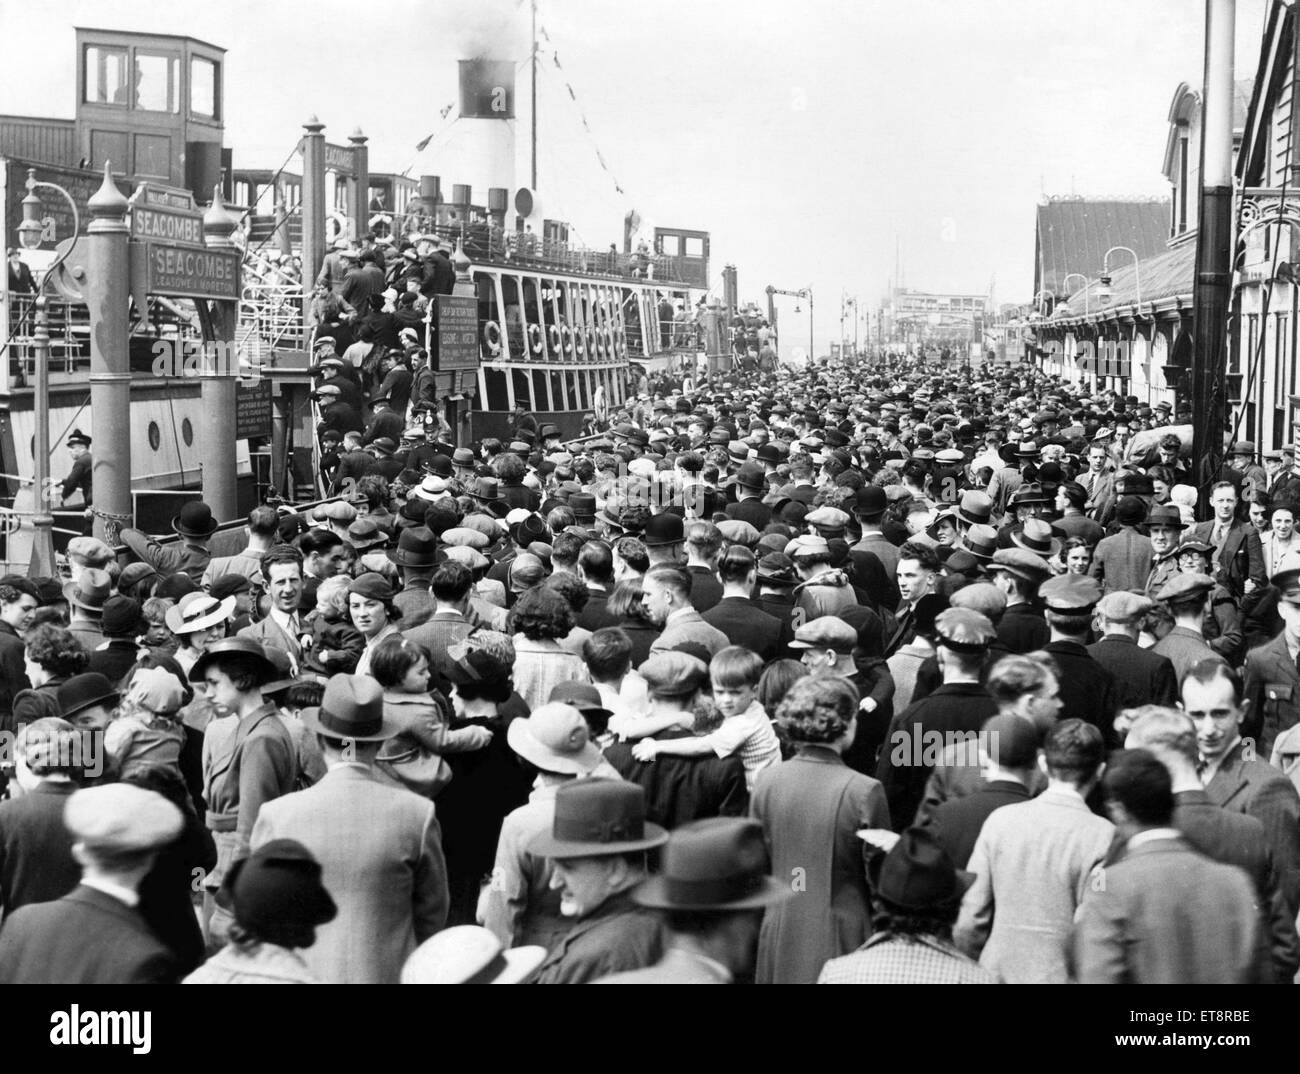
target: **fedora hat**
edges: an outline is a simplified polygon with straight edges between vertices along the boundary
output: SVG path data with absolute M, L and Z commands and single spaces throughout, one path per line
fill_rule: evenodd
M 211 535 L 218 527 L 218 522 L 213 518 L 210 507 L 202 501 L 194 501 L 183 506 L 178 516 L 173 519 L 171 524 L 174 531 L 185 537 L 203 538 Z
M 111 577 L 107 571 L 92 568 L 83 571 L 78 581 L 66 583 L 63 588 L 63 597 L 71 604 L 89 611 L 101 611 L 109 597 L 112 586 Z
M 431 567 L 437 564 L 436 552 L 438 541 L 430 529 L 423 525 L 405 528 L 399 536 L 397 547 L 386 552 L 388 560 L 400 566 L 413 567 Z
M 205 630 L 229 619 L 237 602 L 233 595 L 222 600 L 200 590 L 185 595 L 177 604 L 166 610 L 165 625 L 176 636 Z
M 493 503 L 500 500 L 499 481 L 494 477 L 479 477 L 472 484 L 468 493 L 473 499 L 487 503 Z
M 329 679 L 319 709 L 305 709 L 301 715 L 302 722 L 315 732 L 331 738 L 359 742 L 374 742 L 387 740 L 400 732 L 401 728 L 395 721 L 384 715 L 383 691 L 376 680 L 368 675 L 336 674 Z
M 617 779 L 580 779 L 561 786 L 555 795 L 555 812 L 550 832 L 540 832 L 525 846 L 528 852 L 541 857 L 565 859 L 609 856 L 651 849 L 662 845 L 669 839 L 666 829 L 645 820 L 645 791 L 640 785 Z
M 756 909 L 783 901 L 793 895 L 789 887 L 769 876 L 769 860 L 761 824 L 753 819 L 716 817 L 685 824 L 672 832 L 663 851 L 661 872 L 637 885 L 631 896 L 638 905 L 665 910 L 694 911 L 734 911 Z
M 918 912 L 950 909 L 958 902 L 973 879 L 973 875 L 957 870 L 947 852 L 928 829 L 912 827 L 903 832 L 889 853 L 875 855 L 868 864 L 867 873 L 874 893 L 886 903 L 904 910 Z
M 1022 530 L 1011 534 L 1011 542 L 1018 547 L 1041 556 L 1050 556 L 1059 553 L 1061 546 L 1060 540 L 1054 536 L 1050 524 L 1040 519 L 1031 519 L 1025 521 Z
M 601 763 L 602 753 L 590 742 L 588 727 L 580 712 L 571 705 L 560 703 L 547 703 L 534 710 L 529 717 L 512 720 L 507 729 L 507 742 L 514 751 L 537 768 L 550 772 L 569 775 L 586 775 Z
M 991 526 L 984 524 L 978 524 L 970 527 L 963 536 L 962 541 L 966 551 L 976 558 L 986 564 L 991 560 L 998 549 L 998 538 L 997 533 Z
M 957 509 L 958 516 L 964 521 L 971 524 L 987 525 L 992 515 L 992 501 L 986 494 L 977 490 L 968 490 L 962 494 Z
M 237 636 L 220 640 L 207 646 L 187 675 L 190 682 L 201 682 L 207 667 L 217 659 L 228 656 L 236 656 L 255 664 L 260 674 L 259 689 L 261 683 L 273 681 L 277 674 L 276 665 L 267 657 L 262 645 L 252 639 Z

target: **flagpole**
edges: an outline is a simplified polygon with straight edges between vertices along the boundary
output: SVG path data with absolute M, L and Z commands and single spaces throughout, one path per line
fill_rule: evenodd
M 531 187 L 536 192 L 537 186 L 537 80 L 538 55 L 537 32 L 537 0 L 532 0 L 531 7 L 532 26 L 531 83 Z

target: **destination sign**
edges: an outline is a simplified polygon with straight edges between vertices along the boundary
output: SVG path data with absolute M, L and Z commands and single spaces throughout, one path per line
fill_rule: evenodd
M 461 369 L 477 370 L 480 360 L 478 314 L 478 304 L 475 296 L 445 295 L 436 295 L 436 302 L 438 320 L 435 338 L 437 343 L 437 370 L 443 372 Z
M 202 247 L 204 243 L 203 234 L 202 215 L 195 213 L 184 213 L 136 205 L 131 212 L 131 237 L 138 240 L 156 239 L 166 242 Z
M 240 253 L 236 250 L 219 250 L 197 249 L 148 241 L 130 243 L 131 273 L 133 288 L 138 300 L 147 294 L 220 300 L 237 300 L 240 295 Z
M 134 202 L 156 207 L 184 211 L 197 212 L 193 196 L 190 191 L 177 188 L 167 187 L 152 183 L 142 183 L 133 197 Z
M 355 177 L 355 155 L 352 148 L 326 142 L 324 149 L 324 160 L 326 168 L 350 177 Z

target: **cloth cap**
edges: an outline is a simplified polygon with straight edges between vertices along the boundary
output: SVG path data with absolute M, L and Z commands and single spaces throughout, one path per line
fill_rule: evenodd
M 952 607 L 969 609 L 980 613 L 995 623 L 1004 613 L 1006 606 L 1006 594 L 995 585 L 987 582 L 975 582 L 961 587 L 952 594 L 950 601 Z
M 705 662 L 687 653 L 676 651 L 653 652 L 636 670 L 646 682 L 650 695 L 660 697 L 675 697 L 690 696 L 697 692 L 708 679 L 708 668 Z
M 140 852 L 163 846 L 173 841 L 182 831 L 183 818 L 179 809 L 160 794 L 126 783 L 114 783 L 76 791 L 67 800 L 63 815 L 64 823 L 74 840 L 93 850 L 108 853 Z
M 794 559 L 818 556 L 830 556 L 829 546 L 825 538 L 820 536 L 800 535 L 787 543 L 784 550 L 784 554 Z
M 1051 570 L 1043 558 L 1022 548 L 998 549 L 989 567 L 990 572 L 1005 571 L 1032 582 L 1041 582 L 1051 575 Z
M 1118 623 L 1131 623 L 1148 612 L 1152 606 L 1152 601 L 1145 597 L 1129 591 L 1116 591 L 1105 595 L 1097 604 L 1097 611 L 1108 620 Z
M 948 608 L 935 619 L 935 631 L 939 644 L 954 651 L 976 653 L 984 651 L 996 635 L 992 622 L 982 613 L 966 608 Z
M 851 653 L 857 644 L 858 638 L 857 631 L 845 621 L 833 616 L 823 616 L 805 623 L 796 629 L 793 640 L 787 644 L 793 649 L 831 649 L 838 653 Z
M 850 516 L 844 511 L 828 506 L 822 506 L 808 513 L 805 517 L 805 521 L 819 529 L 830 530 L 842 530 L 847 526 Z
M 174 674 L 162 667 L 140 669 L 135 672 L 125 696 L 126 701 L 135 703 L 156 714 L 174 714 L 184 705 L 184 692 L 181 684 Z
M 1089 611 L 1098 604 L 1103 594 L 1100 583 L 1090 576 L 1067 574 L 1052 578 L 1042 584 L 1038 593 L 1046 607 L 1054 611 L 1069 614 L 1081 614 Z
M 1212 576 L 1193 572 L 1192 574 L 1179 574 L 1164 585 L 1156 595 L 1156 599 L 1165 602 L 1189 602 L 1197 598 L 1204 598 L 1216 585 Z

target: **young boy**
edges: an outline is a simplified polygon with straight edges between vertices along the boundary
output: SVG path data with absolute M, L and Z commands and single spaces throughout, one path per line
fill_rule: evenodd
M 713 752 L 720 758 L 738 754 L 744 767 L 747 788 L 752 794 L 757 773 L 780 760 L 780 745 L 768 716 L 756 697 L 756 691 L 764 666 L 762 659 L 754 651 L 738 646 L 728 646 L 712 657 L 709 667 L 714 703 L 724 718 L 721 727 L 700 737 L 661 741 L 644 737 L 632 750 L 637 761 L 651 761 L 659 754 L 690 756 Z

